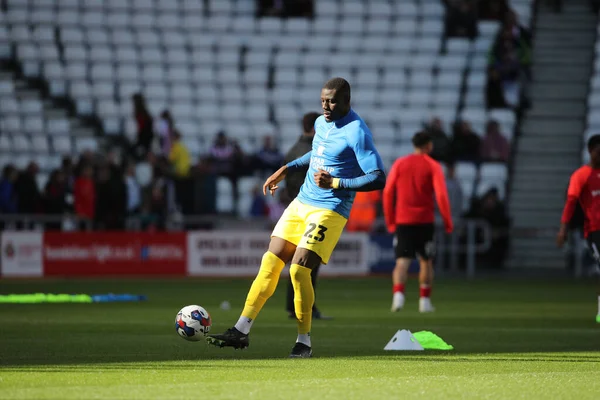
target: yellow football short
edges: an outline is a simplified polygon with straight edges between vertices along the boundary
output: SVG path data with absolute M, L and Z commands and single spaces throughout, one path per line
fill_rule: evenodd
M 326 265 L 342 233 L 348 219 L 333 211 L 304 204 L 295 198 L 286 209 L 276 225 L 271 236 L 279 237 L 294 244 L 298 247 L 310 250 L 314 252 L 321 257 L 323 263 Z

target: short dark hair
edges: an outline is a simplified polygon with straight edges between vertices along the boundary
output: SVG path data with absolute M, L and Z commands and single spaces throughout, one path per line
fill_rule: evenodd
M 414 135 L 412 139 L 412 143 L 415 148 L 421 148 L 432 142 L 432 138 L 431 138 L 430 134 L 425 131 L 419 131 Z
M 310 132 L 314 127 L 315 122 L 316 120 L 320 115 L 319 113 L 315 112 L 309 112 L 304 115 L 302 121 L 303 128 L 303 132 Z
M 592 151 L 595 148 L 600 145 L 600 134 L 595 134 L 589 138 L 587 143 L 587 147 L 588 151 Z
M 336 77 L 329 80 L 324 84 L 323 88 L 325 89 L 336 90 L 336 92 L 340 92 L 346 94 L 349 100 L 351 96 L 351 89 L 350 85 L 346 79 L 340 77 Z

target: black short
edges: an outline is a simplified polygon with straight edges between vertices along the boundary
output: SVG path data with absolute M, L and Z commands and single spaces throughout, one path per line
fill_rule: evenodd
M 596 262 L 600 267 L 600 231 L 593 231 L 588 234 L 587 240 L 590 251 L 592 255 L 596 261 Z
M 434 231 L 434 224 L 416 224 L 414 225 L 397 225 L 396 232 L 394 239 L 394 245 L 396 258 L 412 258 L 419 257 L 426 260 L 433 258 L 435 254 Z

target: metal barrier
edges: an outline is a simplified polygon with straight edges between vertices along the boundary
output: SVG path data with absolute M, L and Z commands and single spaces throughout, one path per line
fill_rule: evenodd
M 61 215 L 39 214 L 0 214 L 0 223 L 3 230 L 34 230 L 39 231 L 43 230 L 50 225 L 61 226 L 60 230 L 69 231 L 79 230 L 86 231 L 93 229 L 93 221 L 73 215 Z
M 476 255 L 483 253 L 490 249 L 492 242 L 492 233 L 490 224 L 487 221 L 479 219 L 464 219 L 455 222 L 454 230 L 452 234 L 446 234 L 443 225 L 436 223 L 436 244 L 437 250 L 440 255 L 449 255 L 450 265 L 449 271 L 454 272 L 458 271 L 459 258 L 460 254 L 466 254 L 466 275 L 468 279 L 474 279 L 476 268 Z M 442 256 L 436 258 L 436 266 L 437 271 L 445 271 L 445 265 L 446 257 Z M 477 231 L 481 232 L 481 241 L 478 241 Z M 461 240 L 464 236 L 465 242 L 463 246 Z

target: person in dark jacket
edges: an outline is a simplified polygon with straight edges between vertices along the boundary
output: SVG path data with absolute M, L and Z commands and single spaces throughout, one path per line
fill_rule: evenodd
M 312 150 L 312 143 L 315 133 L 314 125 L 316 120 L 321 114 L 312 112 L 304 115 L 302 120 L 303 128 L 303 133 L 298 140 L 286 154 L 284 163 L 287 163 L 300 157 Z M 287 196 L 291 201 L 297 196 L 305 179 L 308 168 L 298 169 L 288 172 L 285 179 L 286 191 Z M 296 318 L 294 307 L 294 292 L 291 279 L 288 284 L 286 303 L 286 309 L 290 318 Z M 315 300 L 312 313 L 313 319 L 332 319 L 321 313 L 318 309 Z M 318 275 L 319 267 L 315 267 L 311 272 L 311 278 L 313 287 L 316 294 L 316 283 Z
M 0 181 L 0 213 L 5 214 L 13 214 L 17 213 L 17 196 L 15 188 L 15 182 L 18 176 L 18 172 L 13 165 L 9 164 L 9 165 L 4 166 L 1 180 Z
M 138 160 L 144 160 L 151 149 L 152 143 L 154 136 L 153 119 L 147 107 L 145 98 L 142 94 L 137 93 L 132 96 L 133 110 L 133 116 L 135 120 L 137 128 L 137 135 L 136 142 L 134 146 L 134 154 Z
M 42 197 L 37 183 L 36 176 L 39 170 L 38 165 L 32 161 L 27 167 L 26 170 L 19 174 L 19 176 L 15 184 L 17 195 L 18 212 L 21 214 L 39 214 L 42 210 Z
M 68 208 L 68 205 L 66 201 L 67 189 L 65 175 L 61 169 L 57 169 L 52 172 L 44 190 L 44 195 L 43 199 L 44 203 L 44 213 L 52 215 L 59 216 L 66 212 Z M 60 230 L 62 224 L 59 222 L 50 222 L 46 224 L 46 229 L 51 230 Z
M 478 162 L 479 160 L 480 148 L 481 140 L 478 135 L 473 132 L 470 124 L 466 121 L 458 121 L 456 124 L 455 131 L 451 143 L 451 155 L 453 160 L 458 161 L 467 161 Z
M 126 215 L 127 195 L 126 187 L 123 178 L 112 165 L 107 164 L 100 167 L 96 184 L 96 192 L 97 198 L 95 211 L 96 227 L 100 230 L 120 230 L 124 229 Z

